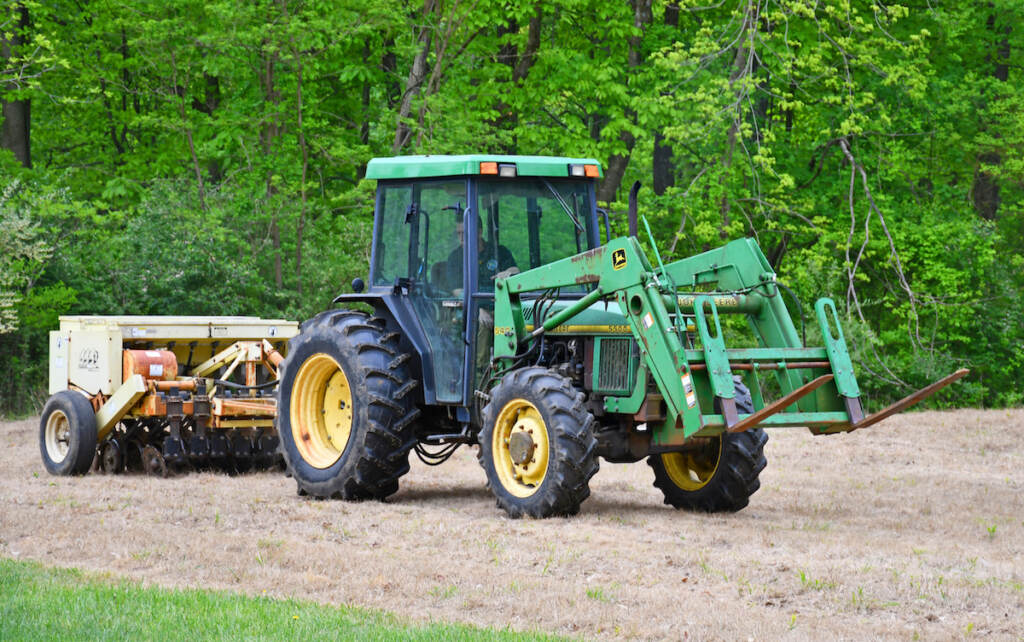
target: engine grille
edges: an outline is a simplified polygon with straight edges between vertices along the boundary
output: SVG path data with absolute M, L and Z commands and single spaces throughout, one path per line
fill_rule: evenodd
M 631 376 L 635 371 L 633 364 L 637 353 L 635 340 L 630 337 L 625 338 L 601 338 L 597 382 L 597 387 L 600 391 L 609 392 L 622 392 L 630 390 L 632 386 Z

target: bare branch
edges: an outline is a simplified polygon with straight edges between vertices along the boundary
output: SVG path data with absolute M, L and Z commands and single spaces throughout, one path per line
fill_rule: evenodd
M 851 242 L 854 223 L 853 192 L 856 175 L 860 176 L 864 193 L 868 200 L 870 212 L 877 216 L 888 242 L 891 256 L 895 265 L 895 270 L 900 287 L 907 295 L 910 306 L 911 317 L 908 331 L 911 343 L 917 349 L 924 350 L 924 344 L 920 335 L 920 320 L 917 307 L 919 298 L 909 284 L 894 240 L 883 215 L 874 200 L 868 184 L 866 172 L 853 155 L 845 138 L 840 138 L 839 145 L 851 165 L 850 203 L 851 213 Z M 870 214 L 865 222 L 865 241 L 854 265 L 849 265 L 849 256 L 847 248 L 847 258 L 850 283 L 848 292 L 853 295 L 858 315 L 863 321 L 863 316 L 856 296 L 853 278 L 867 244 L 868 226 Z
M 674 236 L 671 245 L 667 254 L 674 254 L 678 240 L 682 237 L 687 219 L 687 215 L 684 213 L 678 230 Z M 684 192 L 679 196 L 680 200 L 685 198 L 689 195 L 690 191 L 699 179 L 705 174 L 709 167 L 705 165 L 691 181 Z

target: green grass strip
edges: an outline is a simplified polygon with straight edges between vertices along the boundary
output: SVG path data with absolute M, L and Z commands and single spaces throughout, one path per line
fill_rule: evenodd
M 479 629 L 464 625 L 434 623 L 416 626 L 388 613 L 344 606 L 329 606 L 307 601 L 253 597 L 222 591 L 145 588 L 131 581 L 110 579 L 73 569 L 50 569 L 37 563 L 0 559 L 0 640 L 235 640 L 292 640 L 315 639 L 352 640 L 557 640 L 551 636 Z

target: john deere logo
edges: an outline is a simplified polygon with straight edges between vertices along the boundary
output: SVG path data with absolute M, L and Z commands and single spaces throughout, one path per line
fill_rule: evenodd
M 612 257 L 613 270 L 619 270 L 624 268 L 627 264 L 627 260 L 626 253 L 624 249 L 618 249 L 613 252 Z

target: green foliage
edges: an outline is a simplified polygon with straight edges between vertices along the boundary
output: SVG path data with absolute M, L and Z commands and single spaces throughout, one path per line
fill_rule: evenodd
M 223 592 L 146 588 L 124 581 L 115 582 L 72 569 L 47 569 L 35 563 L 0 560 L 0 638 L 7 640 L 53 639 L 109 640 L 130 638 L 149 639 L 178 639 L 185 630 L 192 640 L 246 639 L 286 640 L 330 638 L 345 640 L 557 640 L 547 635 L 504 632 L 445 624 L 412 625 L 388 614 L 350 607 L 327 606 L 306 601 L 251 597 Z M 131 609 L 110 607 L 131 604 Z
M 21 414 L 34 411 L 42 401 L 41 385 L 47 375 L 48 359 L 48 331 L 56 328 L 58 314 L 69 311 L 77 302 L 77 292 L 64 283 L 49 278 L 47 272 L 60 245 L 59 221 L 77 211 L 77 205 L 68 201 L 66 190 L 53 190 L 33 182 L 26 183 L 16 178 L 0 187 L 0 283 L 0 369 L 12 375 L 0 378 L 0 411 Z
M 0 195 L 0 227 L 5 232 L 0 238 L 0 333 L 7 333 L 16 330 L 19 324 L 18 308 L 51 257 L 53 249 L 44 238 L 45 230 L 26 213 L 24 204 L 12 202 L 21 185 L 15 180 Z
M 881 403 L 959 367 L 971 367 L 971 378 L 937 398 L 939 404 L 1016 405 L 1024 402 L 1024 238 L 1024 29 L 1024 8 L 1014 0 L 939 2 L 920 7 L 863 0 L 750 0 L 604 3 L 593 0 L 505 3 L 358 3 L 351 0 L 287 0 L 275 3 L 183 2 L 80 3 L 9 0 L 0 20 L 0 36 L 10 44 L 0 60 L 0 100 L 31 102 L 32 168 L 21 168 L 1 149 L 0 368 L 20 375 L 0 382 L 0 412 L 29 413 L 37 404 L 45 367 L 46 333 L 59 313 L 258 314 L 304 318 L 322 309 L 355 276 L 367 276 L 373 186 L 361 179 L 368 158 L 396 153 L 497 152 L 594 156 L 609 170 L 602 190 L 617 233 L 625 233 L 625 189 L 636 179 L 654 188 L 641 192 L 641 205 L 666 259 L 688 255 L 744 235 L 756 236 L 779 274 L 809 310 L 816 296 L 833 296 L 844 315 L 865 393 Z

